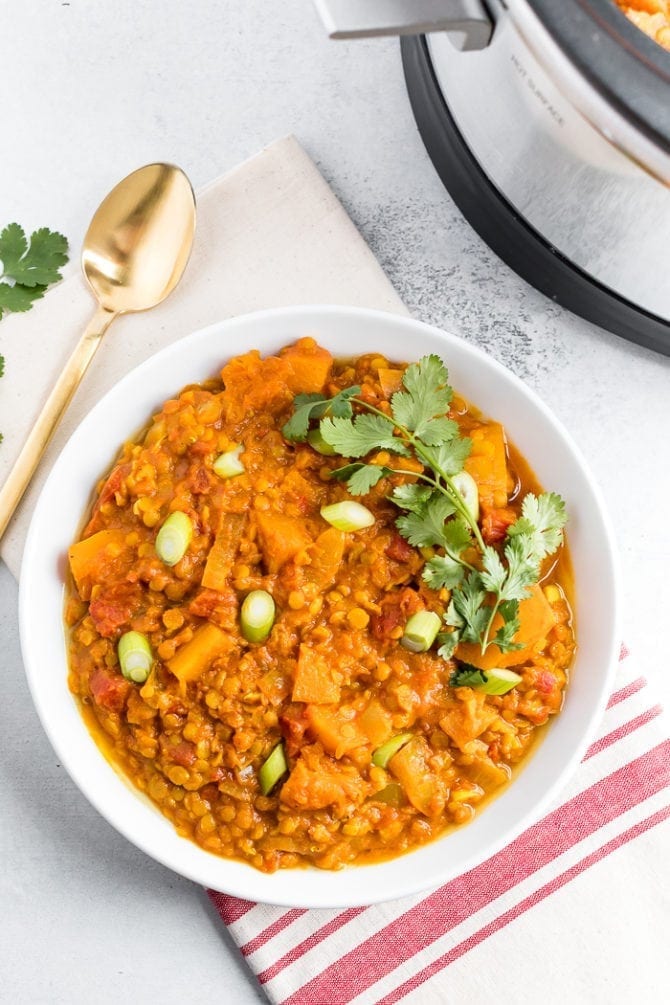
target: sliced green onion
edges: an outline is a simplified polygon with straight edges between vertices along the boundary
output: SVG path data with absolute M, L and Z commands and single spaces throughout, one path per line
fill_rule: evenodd
M 259 782 L 262 794 L 267 796 L 271 791 L 280 779 L 288 770 L 288 766 L 283 745 L 281 741 L 272 751 L 261 767 L 259 773 Z
M 463 674 L 458 681 L 459 686 L 471 687 L 480 692 L 491 695 L 503 695 L 520 683 L 522 679 L 520 675 L 510 670 L 502 668 L 495 668 L 485 671 L 473 671 L 471 675 Z
M 153 664 L 153 654 L 149 642 L 145 636 L 135 631 L 130 631 L 121 636 L 118 643 L 117 651 L 122 674 L 128 680 L 134 683 L 143 683 L 147 680 Z
M 247 641 L 256 643 L 265 641 L 270 633 L 274 623 L 276 607 L 272 596 L 264 590 L 255 590 L 247 595 L 242 604 L 240 616 L 240 623 L 242 634 Z
M 390 760 L 408 741 L 412 739 L 413 733 L 406 732 L 395 736 L 391 738 L 373 752 L 372 757 L 372 763 L 378 767 L 386 768 Z
M 479 519 L 479 494 L 477 485 L 473 477 L 466 471 L 462 471 L 452 477 L 452 482 L 462 498 L 472 517 L 475 522 Z
M 221 454 L 216 458 L 213 464 L 213 471 L 220 477 L 225 479 L 237 476 L 245 472 L 245 467 L 240 459 L 240 455 L 243 451 L 244 447 L 241 445 L 236 448 Z
M 375 518 L 371 511 L 359 503 L 351 500 L 347 500 L 322 507 L 320 511 L 322 517 L 335 528 L 344 531 L 355 531 L 372 526 L 375 522 Z
M 403 646 L 412 652 L 417 653 L 427 651 L 433 644 L 442 624 L 439 614 L 429 611 L 420 611 L 411 616 L 405 626 L 404 633 L 400 641 Z
M 168 516 L 159 530 L 155 544 L 156 553 L 163 563 L 169 566 L 173 566 L 182 559 L 188 548 L 193 532 L 193 525 L 189 517 L 181 511 L 175 511 Z
M 311 429 L 307 436 L 307 440 L 314 450 L 323 455 L 330 456 L 335 455 L 336 451 L 324 438 L 321 433 L 319 428 Z

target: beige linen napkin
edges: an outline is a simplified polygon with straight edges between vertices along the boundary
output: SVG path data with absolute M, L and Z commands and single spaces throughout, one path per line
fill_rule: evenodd
M 406 309 L 353 224 L 314 164 L 293 136 L 279 140 L 198 193 L 198 224 L 193 253 L 181 284 L 165 303 L 147 313 L 120 318 L 105 339 L 51 443 L 30 488 L 3 538 L 0 554 L 17 578 L 31 512 L 50 468 L 73 430 L 99 398 L 131 368 L 181 336 L 222 319 L 258 309 L 306 303 L 350 304 L 406 313 Z M 8 316 L 0 327 L 0 346 L 11 380 L 4 379 L 0 388 L 0 428 L 5 436 L 0 448 L 0 484 L 4 482 L 41 405 L 93 311 L 95 303 L 82 278 L 75 272 L 35 305 L 29 315 Z M 80 250 L 72 239 L 73 259 Z

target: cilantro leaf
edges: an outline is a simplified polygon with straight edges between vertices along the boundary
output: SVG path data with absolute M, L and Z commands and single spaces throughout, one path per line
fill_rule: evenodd
M 282 428 L 282 433 L 287 440 L 295 442 L 303 442 L 306 438 L 309 431 L 310 420 L 321 419 L 326 413 L 339 417 L 351 417 L 353 410 L 350 399 L 360 392 L 360 386 L 352 386 L 341 391 L 331 399 L 326 399 L 319 393 L 300 394 L 295 397 L 294 402 L 295 411 L 293 415 Z
M 508 529 L 508 536 L 513 538 L 520 535 L 530 537 L 533 551 L 538 561 L 556 551 L 563 541 L 563 529 L 567 521 L 565 503 L 557 493 L 544 493 L 538 496 L 528 492 L 523 501 L 521 518 Z
M 339 392 L 329 401 L 322 412 L 318 410 L 315 417 L 320 418 L 327 414 L 334 417 L 343 418 L 349 417 L 354 413 L 350 399 L 361 393 L 361 386 L 354 385 Z
M 462 471 L 464 463 L 471 451 L 472 441 L 466 437 L 461 438 L 455 438 L 447 442 L 441 443 L 438 447 L 426 449 L 423 453 L 429 465 L 441 474 L 452 476 Z
M 438 446 L 443 443 L 453 440 L 458 435 L 459 429 L 458 425 L 454 420 L 443 417 L 435 417 L 419 423 L 415 431 L 416 436 L 422 440 L 422 442 L 429 446 Z
M 472 544 L 471 532 L 461 517 L 457 517 L 445 523 L 444 532 L 444 547 L 453 557 L 457 557 L 468 547 Z
M 442 545 L 444 541 L 445 522 L 454 512 L 454 506 L 450 499 L 435 490 L 431 494 L 420 510 L 402 515 L 396 521 L 396 525 L 402 534 L 412 545 L 421 547 L 425 546 Z
M 504 550 L 504 554 L 508 564 L 507 572 L 503 583 L 500 588 L 493 591 L 499 593 L 502 600 L 520 600 L 528 595 L 528 587 L 538 581 L 540 572 L 539 563 L 534 554 L 528 536 L 520 535 L 507 543 Z
M 17 313 L 29 311 L 34 301 L 43 297 L 46 290 L 46 286 L 38 286 L 30 288 L 19 285 L 11 286 L 0 281 L 0 318 L 5 310 Z
M 16 224 L 9 224 L 0 234 L 0 259 L 3 263 L 3 275 L 24 287 L 46 286 L 57 281 L 61 278 L 60 270 L 68 261 L 66 237 L 43 227 L 32 234 L 28 246 L 22 228 Z
M 409 457 L 409 449 L 402 440 L 394 435 L 392 423 L 381 416 L 369 414 L 361 414 L 352 419 L 342 417 L 326 418 L 321 421 L 320 430 L 325 441 L 339 453 L 346 457 L 361 457 L 375 450 L 386 450 Z
M 463 686 L 470 687 L 488 683 L 488 677 L 484 671 L 469 664 L 460 662 L 456 669 L 452 674 L 449 681 L 450 686 L 455 687 L 459 687 Z
M 487 546 L 483 552 L 482 563 L 481 579 L 484 586 L 487 590 L 493 593 L 499 593 L 503 587 L 507 575 L 507 571 L 504 566 L 496 550 L 492 546 Z
M 437 556 L 428 560 L 423 571 L 422 578 L 430 588 L 437 590 L 443 588 L 452 589 L 460 583 L 464 574 L 464 568 L 459 562 L 447 556 Z
M 452 657 L 460 639 L 460 633 L 457 629 L 450 632 L 442 632 L 437 635 L 437 640 L 440 645 L 437 651 L 438 656 L 449 661 Z
M 61 235 L 44 228 L 32 233 L 29 243 L 23 230 L 17 223 L 10 223 L 0 233 L 0 280 L 4 278 L 10 282 L 0 282 L 0 319 L 5 311 L 24 312 L 30 309 L 34 301 L 43 297 L 48 285 L 62 278 L 59 269 L 68 261 L 66 239 Z
M 23 229 L 18 223 L 10 223 L 0 233 L 0 262 L 2 262 L 4 275 L 13 276 L 14 272 L 19 266 L 19 262 L 28 250 L 28 242 Z
M 393 473 L 392 469 L 377 465 L 364 465 L 350 477 L 347 483 L 350 492 L 354 495 L 365 495 L 383 478 Z
M 452 397 L 452 391 L 448 383 L 448 373 L 441 359 L 435 354 L 425 356 L 416 363 L 410 365 L 403 374 L 403 383 L 406 390 L 397 392 L 392 396 L 391 403 L 393 417 L 397 424 L 411 431 L 418 431 L 419 426 L 438 415 L 444 415 L 448 408 Z
M 401 508 L 416 513 L 420 513 L 433 491 L 430 487 L 413 483 L 398 486 L 394 489 L 391 497 L 391 501 Z
M 395 474 L 394 470 L 382 465 L 374 465 L 359 463 L 353 463 L 333 471 L 330 476 L 339 481 L 346 481 L 351 495 L 365 495 L 384 477 Z
M 522 644 L 513 642 L 514 638 L 520 627 L 520 621 L 518 617 L 519 604 L 518 600 L 503 601 L 499 606 L 498 610 L 503 620 L 503 624 L 497 631 L 492 641 L 504 653 L 518 650 L 523 648 Z
M 288 441 L 301 442 L 306 439 L 312 414 L 318 404 L 324 403 L 321 393 L 298 395 L 294 402 L 296 407 L 294 413 L 282 428 L 282 434 Z
M 447 608 L 443 615 L 443 619 L 446 625 L 458 630 L 462 629 L 465 625 L 465 621 L 457 609 L 452 595 L 452 598 Z
M 453 607 L 463 620 L 464 624 L 461 635 L 462 641 L 478 643 L 486 629 L 491 612 L 490 608 L 485 605 L 486 593 L 482 586 L 481 579 L 478 572 L 471 572 L 464 580 L 460 587 L 452 596 Z

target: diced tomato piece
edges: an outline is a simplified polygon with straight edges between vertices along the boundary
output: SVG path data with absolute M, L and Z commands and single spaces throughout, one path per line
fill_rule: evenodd
M 124 706 L 131 685 L 119 674 L 112 674 L 101 668 L 96 668 L 92 673 L 89 679 L 89 686 L 93 699 L 96 704 L 109 711 L 120 712 Z
M 493 544 L 501 541 L 505 538 L 509 526 L 516 521 L 517 515 L 513 509 L 505 507 L 500 509 L 493 509 L 486 511 L 483 517 L 481 529 L 484 540 L 487 544 Z
M 554 674 L 549 671 L 542 671 L 536 676 L 535 685 L 537 690 L 544 694 L 549 694 L 553 692 L 557 684 L 557 680 Z
M 210 620 L 215 624 L 224 629 L 232 629 L 236 619 L 238 603 L 237 595 L 232 588 L 227 588 L 221 591 L 203 588 L 191 601 L 188 609 L 190 614 Z
M 189 604 L 189 613 L 199 617 L 209 618 L 212 613 L 221 600 L 221 594 L 216 590 L 202 589 Z
M 399 533 L 394 533 L 393 538 L 385 550 L 385 554 L 396 561 L 405 563 L 409 561 L 415 553 L 414 549 Z
M 210 803 L 213 803 L 218 798 L 219 792 L 218 788 L 216 784 L 211 783 L 204 786 L 199 791 L 200 797 Z
M 376 639 L 381 640 L 389 637 L 395 628 L 406 623 L 411 615 L 424 608 L 424 603 L 420 596 L 412 588 L 406 588 L 401 591 L 395 593 L 383 600 L 381 613 L 373 615 L 371 622 L 372 634 Z
M 213 449 L 211 441 L 203 440 L 199 440 L 189 446 L 189 450 L 192 455 L 201 456 L 205 456 L 208 454 L 213 452 Z
M 110 501 L 120 489 L 123 482 L 131 470 L 131 462 L 118 465 L 113 469 L 103 487 L 95 503 L 90 520 L 83 532 L 84 537 L 88 536 L 102 527 L 102 519 L 100 513 L 100 509 L 102 505 Z
M 529 703 L 521 703 L 518 708 L 518 712 L 525 716 L 531 722 L 536 725 L 541 725 L 545 723 L 549 716 L 549 709 L 542 706 L 539 707 L 533 706 Z
M 286 750 L 290 758 L 295 758 L 299 752 L 303 742 L 305 732 L 309 724 L 305 714 L 306 710 L 306 706 L 302 705 L 289 708 L 285 714 L 279 717 L 279 725 L 286 744 Z
M 120 582 L 102 590 L 95 599 L 90 602 L 89 613 L 99 634 L 106 638 L 113 638 L 117 636 L 121 628 L 128 625 L 131 619 L 140 609 L 142 602 L 141 591 L 135 583 Z
M 389 605 L 384 607 L 381 613 L 373 615 L 371 621 L 372 634 L 377 640 L 381 640 L 390 636 L 391 632 L 402 623 L 402 613 L 399 605 Z
M 195 745 L 191 742 L 182 740 L 177 745 L 170 749 L 169 753 L 172 759 L 175 763 L 184 767 L 191 767 L 197 758 Z
M 189 479 L 189 483 L 191 490 L 194 494 L 204 494 L 208 492 L 210 487 L 210 477 L 207 470 L 202 466 L 198 466 L 191 471 Z

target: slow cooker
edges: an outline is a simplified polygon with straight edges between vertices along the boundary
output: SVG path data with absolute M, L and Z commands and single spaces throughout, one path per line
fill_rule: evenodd
M 532 285 L 562 305 L 618 335 L 670 356 L 670 55 L 630 22 L 611 0 L 421 0 L 315 0 L 329 32 L 333 38 L 401 34 L 402 60 L 412 108 L 427 150 L 444 183 L 462 213 L 494 251 Z

